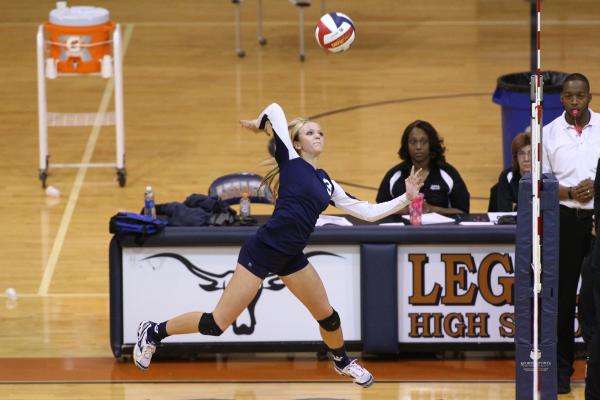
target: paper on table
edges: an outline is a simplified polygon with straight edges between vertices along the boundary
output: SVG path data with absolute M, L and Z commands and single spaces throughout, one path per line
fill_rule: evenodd
M 329 224 L 335 225 L 346 226 L 353 226 L 353 224 L 348 220 L 344 217 L 328 215 L 320 215 L 316 223 L 316 226 L 321 226 Z
M 450 223 L 454 223 L 455 221 L 454 219 L 447 217 L 437 213 L 427 213 L 422 215 L 422 218 L 421 223 L 424 225 L 431 224 Z
M 402 222 L 389 222 L 387 223 L 381 223 L 378 225 L 383 226 L 401 226 L 406 225 Z
M 495 224 L 498 222 L 498 218 L 502 216 L 508 216 L 506 215 L 515 216 L 517 215 L 517 212 L 488 212 L 488 214 L 489 220 Z
M 459 223 L 459 225 L 470 226 L 486 226 L 495 225 L 495 223 L 491 221 L 477 221 L 479 222 L 473 221 L 463 221 Z

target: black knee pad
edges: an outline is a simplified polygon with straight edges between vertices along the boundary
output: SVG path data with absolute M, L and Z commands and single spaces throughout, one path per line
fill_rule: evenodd
M 335 331 L 340 328 L 341 322 L 338 314 L 334 309 L 332 313 L 329 317 L 328 317 L 322 320 L 317 321 L 322 328 L 327 331 L 331 332 Z
M 213 313 L 204 313 L 200 319 L 198 326 L 199 332 L 204 335 L 216 336 L 220 336 L 223 332 L 223 331 L 216 323 L 212 314 Z

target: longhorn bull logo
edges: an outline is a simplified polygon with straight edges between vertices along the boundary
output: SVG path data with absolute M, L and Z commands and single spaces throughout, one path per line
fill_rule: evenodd
M 235 270 L 228 270 L 220 274 L 214 273 L 195 265 L 185 257 L 176 253 L 160 253 L 142 259 L 141 261 L 158 258 L 171 258 L 177 260 L 182 264 L 194 275 L 201 279 L 202 283 L 197 284 L 200 288 L 208 292 L 224 290 L 233 274 Z M 255 307 L 264 290 L 273 291 L 281 291 L 285 286 L 276 274 L 269 273 L 262 283 L 256 295 L 247 307 L 250 325 L 242 323 L 238 323 L 237 318 L 232 325 L 233 332 L 237 335 L 250 335 L 254 332 L 256 325 Z M 313 251 L 306 254 L 307 258 L 318 256 L 330 256 L 342 258 L 344 257 L 330 252 L 322 251 Z

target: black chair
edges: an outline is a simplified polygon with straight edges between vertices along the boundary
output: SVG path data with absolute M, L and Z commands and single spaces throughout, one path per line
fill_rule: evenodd
M 254 203 L 274 204 L 274 198 L 273 194 L 267 185 L 262 185 L 263 177 L 259 175 L 250 173 L 236 173 L 222 176 L 214 180 L 210 185 L 208 191 L 208 195 L 212 197 L 217 197 L 231 205 L 239 203 L 243 193 L 248 193 L 250 201 Z

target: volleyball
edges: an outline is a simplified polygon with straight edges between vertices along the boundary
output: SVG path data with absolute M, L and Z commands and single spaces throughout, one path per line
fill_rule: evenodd
M 337 12 L 332 12 L 322 16 L 317 24 L 315 31 L 315 37 L 319 46 L 331 52 L 336 53 L 345 51 L 349 49 L 355 38 L 355 29 L 352 20 L 345 14 Z

